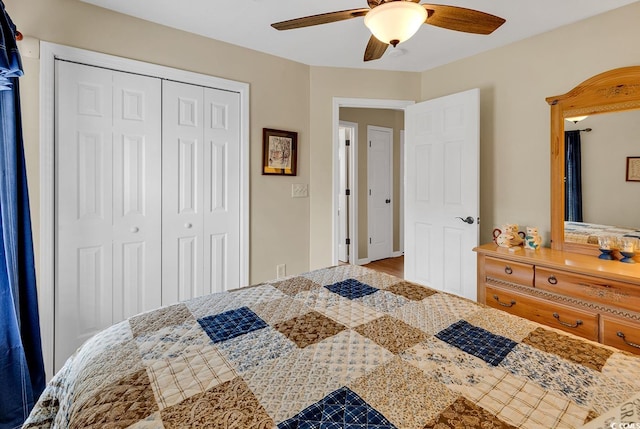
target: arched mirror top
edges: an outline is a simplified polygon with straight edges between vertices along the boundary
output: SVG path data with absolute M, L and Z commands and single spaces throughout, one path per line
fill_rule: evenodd
M 634 110 L 640 110 L 640 66 L 630 66 L 607 71 L 594 76 L 586 80 L 565 94 L 545 98 L 551 107 L 551 245 L 553 249 L 573 251 L 583 253 L 598 253 L 597 245 L 570 242 L 565 240 L 565 192 L 564 188 L 565 174 L 565 160 L 564 143 L 565 119 L 575 117 Z
M 592 77 L 583 82 L 565 94 L 546 98 L 547 102 L 552 106 L 556 106 L 564 112 L 564 117 L 570 117 L 627 110 L 640 108 L 640 66 L 633 66 L 610 70 Z

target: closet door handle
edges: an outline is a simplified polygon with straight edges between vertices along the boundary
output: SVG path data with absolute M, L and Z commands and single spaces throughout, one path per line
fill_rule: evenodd
M 139 232 L 139 228 L 135 226 L 133 227 L 131 227 L 130 230 L 132 233 L 135 233 Z
M 554 312 L 553 315 L 554 318 L 562 325 L 566 327 L 572 328 L 576 328 L 583 324 L 583 321 L 579 319 L 577 320 L 576 320 L 575 324 L 571 324 L 560 320 L 560 315 L 556 312 Z
M 185 223 L 184 227 L 188 229 L 192 228 L 192 223 L 186 222 L 188 223 Z

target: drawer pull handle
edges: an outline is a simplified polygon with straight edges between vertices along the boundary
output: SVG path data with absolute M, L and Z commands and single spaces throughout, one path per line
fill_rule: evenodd
M 511 267 L 507 265 L 504 270 L 506 274 L 510 275 L 514 272 L 513 271 Z
M 632 347 L 639 348 L 640 348 L 640 344 L 639 344 L 625 340 L 625 335 L 623 332 L 619 331 L 617 332 L 617 336 L 621 338 L 625 344 L 626 344 Z
M 499 295 L 493 295 L 493 297 L 497 302 L 500 305 L 506 307 L 511 307 L 516 304 L 516 302 L 515 300 L 511 300 L 511 301 L 512 302 L 508 303 L 501 302 L 498 296 Z
M 557 278 L 553 275 L 552 275 L 548 277 L 548 282 L 553 285 L 556 285 L 558 282 Z
M 562 325 L 566 327 L 572 328 L 576 328 L 584 323 L 582 322 L 584 321 L 577 319 L 579 320 L 576 320 L 575 324 L 571 324 L 560 320 L 560 315 L 556 312 L 554 312 L 553 315 L 554 318 Z

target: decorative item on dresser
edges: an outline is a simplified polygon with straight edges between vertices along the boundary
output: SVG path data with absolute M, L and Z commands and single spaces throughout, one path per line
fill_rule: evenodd
M 478 302 L 577 335 L 640 355 L 640 266 L 598 259 L 588 255 L 543 248 L 534 251 L 522 249 L 514 252 L 491 243 L 473 249 L 478 253 Z

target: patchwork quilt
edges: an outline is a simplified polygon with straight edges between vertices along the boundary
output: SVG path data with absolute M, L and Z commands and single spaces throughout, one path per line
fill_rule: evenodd
M 578 427 L 628 402 L 640 392 L 640 357 L 579 338 L 476 303 L 357 266 L 338 266 L 234 291 L 205 296 L 135 316 L 105 330 L 88 340 L 52 379 L 23 427 L 92 428 L 439 428 L 531 428 Z

